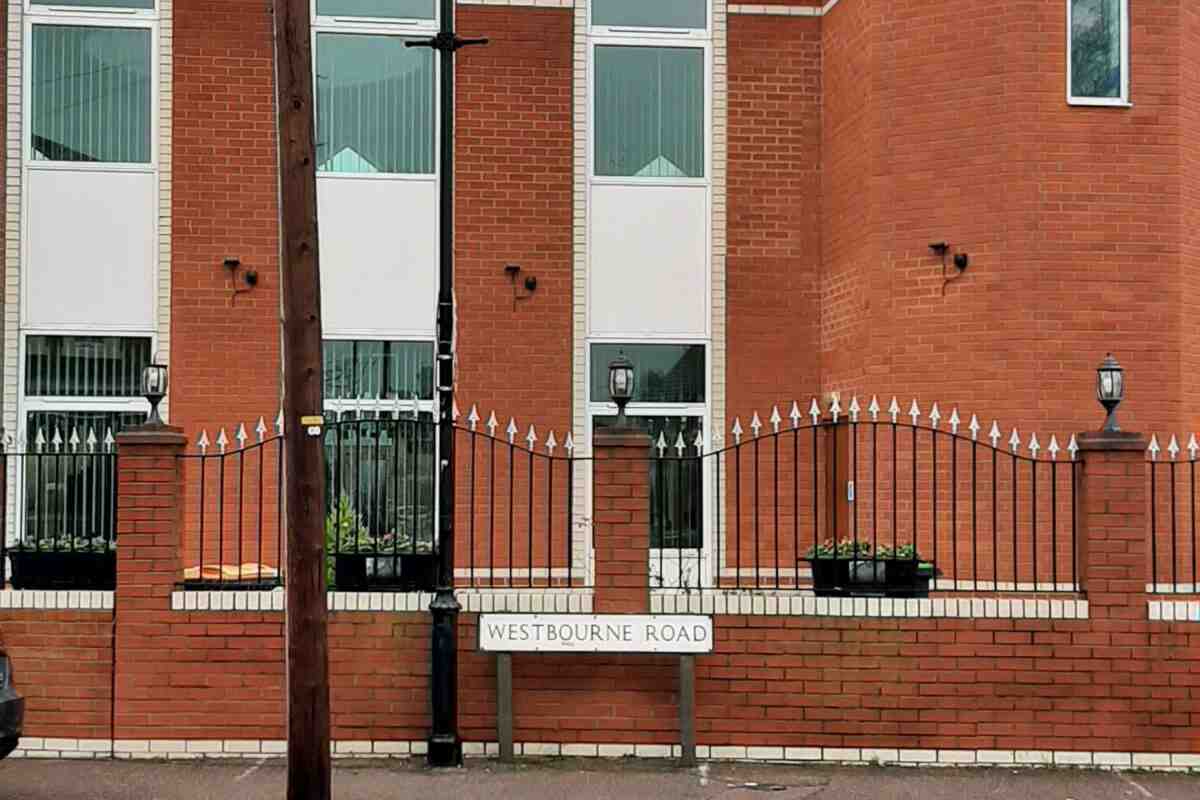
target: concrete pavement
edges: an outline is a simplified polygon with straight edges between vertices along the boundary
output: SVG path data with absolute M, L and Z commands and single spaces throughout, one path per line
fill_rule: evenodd
M 465 769 L 430 772 L 419 761 L 335 762 L 334 797 L 340 800 L 378 800 L 397 798 L 433 798 L 437 800 L 497 800 L 511 798 L 555 800 L 718 800 L 908 800 L 957 800 L 981 798 L 1008 800 L 1194 800 L 1200 796 L 1200 775 L 1055 770 L 848 768 L 713 764 L 683 771 L 670 764 L 628 760 L 528 760 L 509 768 L 490 761 L 470 761 Z M 11 800 L 279 800 L 285 785 L 284 765 L 281 761 L 208 762 L 54 761 L 9 759 L 0 763 L 0 799 Z

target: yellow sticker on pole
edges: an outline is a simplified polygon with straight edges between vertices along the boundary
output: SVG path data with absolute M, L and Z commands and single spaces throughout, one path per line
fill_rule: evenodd
M 324 426 L 324 419 L 322 415 L 301 416 L 301 425 L 306 426 Z

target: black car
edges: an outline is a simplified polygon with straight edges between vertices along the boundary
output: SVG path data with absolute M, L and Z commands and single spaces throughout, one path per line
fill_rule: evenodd
M 17 747 L 22 731 L 25 701 L 16 691 L 14 686 L 12 664 L 4 649 L 2 641 L 0 641 L 0 758 L 7 756 Z

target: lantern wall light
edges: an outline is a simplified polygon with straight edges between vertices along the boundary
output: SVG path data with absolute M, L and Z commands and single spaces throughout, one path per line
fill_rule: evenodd
M 151 364 L 144 367 L 142 375 L 142 394 L 148 400 L 150 407 L 146 422 L 147 425 L 160 426 L 165 424 L 159 413 L 159 405 L 167 393 L 168 383 L 168 371 L 167 366 L 161 363 L 160 357 L 156 354 Z
M 635 387 L 635 372 L 633 363 L 621 351 L 616 359 L 609 363 L 609 390 L 612 400 L 616 403 L 618 408 L 617 427 L 625 427 L 627 423 L 625 412 L 626 406 L 633 396 Z
M 1102 432 L 1120 432 L 1115 413 L 1117 408 L 1123 400 L 1124 392 L 1123 369 L 1110 352 L 1097 370 L 1097 397 L 1101 405 L 1105 408 L 1107 415 Z

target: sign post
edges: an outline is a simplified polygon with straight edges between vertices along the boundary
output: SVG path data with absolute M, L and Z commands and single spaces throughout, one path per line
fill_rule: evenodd
M 675 654 L 680 656 L 679 701 L 681 765 L 690 766 L 696 764 L 695 707 L 695 656 L 713 651 L 713 626 L 711 617 L 696 615 L 675 615 L 485 614 L 480 617 L 478 631 L 478 650 L 497 655 L 497 730 L 501 761 L 511 762 L 514 755 L 512 681 L 512 657 L 515 652 L 585 654 L 618 653 Z

